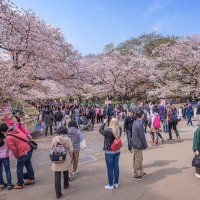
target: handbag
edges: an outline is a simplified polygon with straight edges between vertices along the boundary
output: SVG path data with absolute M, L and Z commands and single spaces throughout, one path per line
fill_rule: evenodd
M 66 158 L 67 152 L 66 147 L 58 143 L 57 142 L 56 148 L 51 151 L 50 156 L 51 161 L 56 163 L 57 162 L 64 162 Z
M 37 148 L 38 144 L 35 142 L 31 140 L 28 142 L 29 144 L 33 150 L 37 150 Z
M 42 127 L 41 124 L 37 123 L 35 127 L 36 132 L 37 131 L 40 131 Z
M 80 149 L 83 150 L 87 149 L 87 147 L 85 139 L 83 139 L 80 143 Z
M 115 151 L 119 150 L 122 146 L 122 141 L 120 137 L 117 137 L 114 141 L 111 146 L 111 151 Z
M 29 140 L 31 141 L 27 140 L 26 140 L 17 136 L 11 134 L 7 134 L 7 136 L 11 136 L 16 138 L 29 144 L 31 148 L 31 149 L 36 150 L 37 150 L 37 148 L 38 144 L 36 142 Z
M 192 166 L 198 168 L 200 168 L 200 155 L 195 155 L 192 161 Z

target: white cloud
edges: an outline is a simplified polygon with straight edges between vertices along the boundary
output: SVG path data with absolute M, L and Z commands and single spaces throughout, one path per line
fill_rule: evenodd
M 147 10 L 147 14 L 150 14 L 156 12 L 158 10 L 162 9 L 166 7 L 172 3 L 172 0 L 155 0 L 157 1 L 153 1 L 155 2 L 149 6 Z
M 169 25 L 178 19 L 178 15 L 176 12 L 174 15 L 168 16 L 163 16 L 165 17 L 159 20 L 155 23 L 154 24 L 151 29 L 153 31 L 160 32 L 167 28 Z
M 152 26 L 152 30 L 158 32 L 160 32 L 165 25 L 166 25 L 165 21 L 160 21 L 158 22 Z

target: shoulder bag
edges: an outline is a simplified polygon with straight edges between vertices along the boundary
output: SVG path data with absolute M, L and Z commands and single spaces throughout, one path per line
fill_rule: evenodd
M 111 151 L 115 151 L 119 150 L 122 146 L 122 141 L 120 135 L 119 137 L 115 137 L 116 136 L 112 133 L 113 134 L 115 138 L 115 139 L 111 146 Z M 121 132 L 121 129 L 120 130 Z
M 17 136 L 11 134 L 7 134 L 7 136 L 11 136 L 16 138 L 29 144 L 31 148 L 31 149 L 36 150 L 37 150 L 37 148 L 38 144 L 36 142 L 29 140 L 31 141 L 27 140 L 26 140 Z

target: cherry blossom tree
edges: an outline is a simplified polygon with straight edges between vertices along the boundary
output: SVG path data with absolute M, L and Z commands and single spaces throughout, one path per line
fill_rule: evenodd
M 154 74 L 155 71 L 154 66 L 154 61 L 140 54 L 136 51 L 132 50 L 124 54 L 118 51 L 115 51 L 109 54 L 101 54 L 94 56 L 82 58 L 81 62 L 87 72 L 89 79 L 86 86 L 89 87 L 89 91 L 91 95 L 98 94 L 111 94 L 115 96 L 118 95 L 125 95 L 131 92 L 133 92 L 144 87 L 148 88 L 151 84 L 151 78 Z
M 153 92 L 154 94 L 163 96 L 164 97 L 182 96 L 183 97 L 198 97 L 200 94 L 200 78 L 199 80 L 200 74 L 200 35 L 196 35 L 194 36 L 190 36 L 179 39 L 174 43 L 170 43 L 162 45 L 154 50 L 154 54 L 156 57 L 157 66 L 160 71 L 159 75 L 155 79 L 155 88 Z
M 121 96 L 140 91 L 150 96 L 154 95 L 162 97 L 171 97 L 175 96 L 196 97 L 200 95 L 200 35 L 191 36 L 182 38 L 172 37 L 163 37 L 155 33 L 144 35 L 121 44 L 116 48 L 111 44 L 106 46 L 105 53 L 81 57 L 71 44 L 67 42 L 61 30 L 45 22 L 36 15 L 33 11 L 20 9 L 15 6 L 10 0 L 0 0 L 0 96 L 5 97 L 9 96 L 20 99 L 45 98 L 54 98 L 63 97 L 66 95 L 79 95 L 89 98 L 93 96 L 121 95 Z
M 8 1 L 4 0 L 0 0 L 0 57 L 2 58 L 0 62 L 1 74 L 0 78 L 2 83 L 0 87 L 1 93 L 2 95 L 7 93 L 13 96 L 21 98 L 30 92 L 27 92 L 32 89 L 37 90 L 45 89 L 44 88 L 42 81 L 49 82 L 49 88 L 52 86 L 51 81 L 55 81 L 57 85 L 62 85 L 66 87 L 69 85 L 73 85 L 72 82 L 76 79 L 79 63 L 79 53 L 74 50 L 73 46 L 66 41 L 61 31 L 57 28 L 53 27 L 37 17 L 32 11 L 28 11 L 16 8 L 16 6 Z M 59 92 L 59 86 L 54 94 Z M 67 95 L 69 90 L 65 90 Z M 48 88 L 48 84 L 44 86 Z M 49 95 L 50 94 L 51 90 L 48 91 Z

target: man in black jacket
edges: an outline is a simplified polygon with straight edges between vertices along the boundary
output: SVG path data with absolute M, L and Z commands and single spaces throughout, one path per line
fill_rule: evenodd
M 145 175 L 144 171 L 143 170 L 143 150 L 147 148 L 147 144 L 145 136 L 145 132 L 143 122 L 144 115 L 144 111 L 143 110 L 139 110 L 136 114 L 137 116 L 137 120 L 133 123 L 132 132 L 132 146 L 134 150 L 133 166 L 134 168 L 134 179 L 139 180 L 143 180 Z
M 132 127 L 134 120 L 133 115 L 133 111 L 129 110 L 128 114 L 125 118 L 124 123 L 124 132 L 125 132 L 127 136 L 128 148 L 130 152 L 132 149 L 131 139 L 132 137 Z
M 58 129 L 62 124 L 63 114 L 60 108 L 57 109 L 59 110 L 55 113 L 54 117 L 56 124 L 56 128 L 58 131 Z

